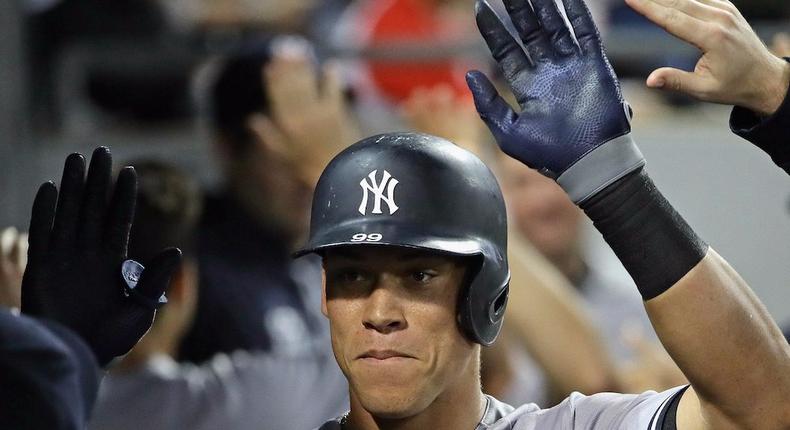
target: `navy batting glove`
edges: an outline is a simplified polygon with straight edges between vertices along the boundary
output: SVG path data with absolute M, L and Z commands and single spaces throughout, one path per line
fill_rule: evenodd
M 22 312 L 56 321 L 73 330 L 85 340 L 102 366 L 131 349 L 150 327 L 157 307 L 164 302 L 163 295 L 171 275 L 180 263 L 181 253 L 176 247 L 165 250 L 153 259 L 145 270 L 137 263 L 126 259 L 128 237 L 132 222 L 136 197 L 136 173 L 132 167 L 123 168 L 113 189 L 111 180 L 112 170 L 111 154 L 107 148 L 98 148 L 93 154 L 86 181 L 85 174 L 85 160 L 81 154 L 71 154 L 66 160 L 59 194 L 55 184 L 49 181 L 41 186 L 34 201 L 29 232 L 28 262 L 22 283 Z
M 583 0 L 565 0 L 564 5 L 575 36 L 566 25 L 554 0 L 532 0 L 532 8 L 527 0 L 503 0 L 511 20 L 524 44 L 524 48 L 514 39 L 489 4 L 482 0 L 476 0 L 476 18 L 478 27 L 518 102 L 522 112 L 516 113 L 500 95 L 485 75 L 477 70 L 467 73 L 467 83 L 473 94 L 477 110 L 504 152 L 558 182 L 576 204 L 580 204 L 616 180 L 644 165 L 644 158 L 630 136 L 630 109 L 623 98 L 617 78 L 605 54 L 597 29 Z

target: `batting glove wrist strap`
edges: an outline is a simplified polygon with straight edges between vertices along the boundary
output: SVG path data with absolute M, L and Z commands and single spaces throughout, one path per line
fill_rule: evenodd
M 629 133 L 612 140 L 594 149 L 564 171 L 555 181 L 564 189 L 574 203 L 581 204 L 588 199 L 608 186 L 629 173 L 645 165 L 645 159 Z

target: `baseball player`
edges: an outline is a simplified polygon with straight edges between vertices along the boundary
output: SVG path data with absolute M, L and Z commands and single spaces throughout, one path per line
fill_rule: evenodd
M 473 71 L 466 76 L 479 112 L 504 152 L 555 180 L 587 214 L 636 282 L 655 330 L 691 384 L 659 393 L 572 395 L 556 406 L 542 410 L 533 403 L 515 408 L 482 393 L 479 386 L 480 347 L 495 342 L 507 301 L 509 273 L 506 257 L 506 219 L 501 193 L 493 175 L 476 157 L 446 141 L 428 135 L 393 133 L 364 139 L 338 155 L 325 169 L 314 194 L 310 238 L 302 252 L 323 255 L 324 279 L 322 310 L 329 320 L 335 358 L 350 383 L 350 412 L 325 423 L 320 429 L 728 429 L 790 429 L 790 348 L 766 310 L 739 275 L 688 226 L 653 184 L 644 167 L 644 159 L 630 133 L 630 111 L 606 57 L 592 18 L 582 0 L 566 0 L 564 8 L 572 28 L 567 27 L 554 0 L 512 0 L 504 2 L 525 49 L 517 42 L 487 2 L 477 1 L 477 24 L 522 109 L 517 113 L 504 101 L 484 75 Z M 705 0 L 692 7 L 716 9 L 720 0 Z

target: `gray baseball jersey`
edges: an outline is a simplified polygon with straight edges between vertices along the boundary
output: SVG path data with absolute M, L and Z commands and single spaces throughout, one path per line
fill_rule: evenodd
M 556 406 L 549 409 L 540 409 L 536 404 L 529 404 L 516 408 L 501 402 L 490 396 L 486 396 L 487 404 L 483 417 L 475 430 L 569 430 L 574 429 L 597 430 L 675 430 L 675 411 L 680 397 L 687 387 L 678 387 L 659 393 L 649 391 L 638 395 L 632 394 L 601 393 L 590 396 L 574 393 Z M 340 430 L 343 417 L 339 417 L 325 423 L 317 430 Z

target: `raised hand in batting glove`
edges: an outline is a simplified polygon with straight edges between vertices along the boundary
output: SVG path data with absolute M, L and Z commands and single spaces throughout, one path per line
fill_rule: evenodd
M 580 0 L 565 0 L 564 6 L 573 31 L 568 28 L 554 0 L 532 0 L 532 8 L 527 0 L 503 0 L 524 47 L 520 46 L 487 2 L 476 0 L 476 18 L 478 27 L 520 106 L 522 112 L 516 113 L 499 94 L 489 80 L 479 70 L 467 73 L 467 83 L 473 94 L 478 112 L 491 131 L 503 151 L 527 165 L 556 180 L 566 191 L 575 203 L 579 204 L 618 179 L 643 165 L 644 158 L 630 137 L 630 109 L 623 98 L 617 78 L 606 57 L 597 29 L 585 4 Z
M 180 262 L 181 254 L 175 247 L 165 250 L 150 261 L 147 269 L 126 258 L 128 237 L 133 218 L 136 195 L 136 174 L 132 167 L 122 169 L 113 190 L 111 180 L 111 156 L 107 147 L 94 150 L 86 180 L 85 175 L 85 160 L 81 154 L 72 154 L 67 158 L 59 193 L 54 183 L 48 182 L 41 185 L 34 202 L 29 233 L 28 263 L 22 283 L 22 312 L 56 321 L 70 328 L 82 337 L 91 348 L 102 366 L 131 349 L 150 327 L 157 307 L 165 302 L 163 294 L 173 272 Z

